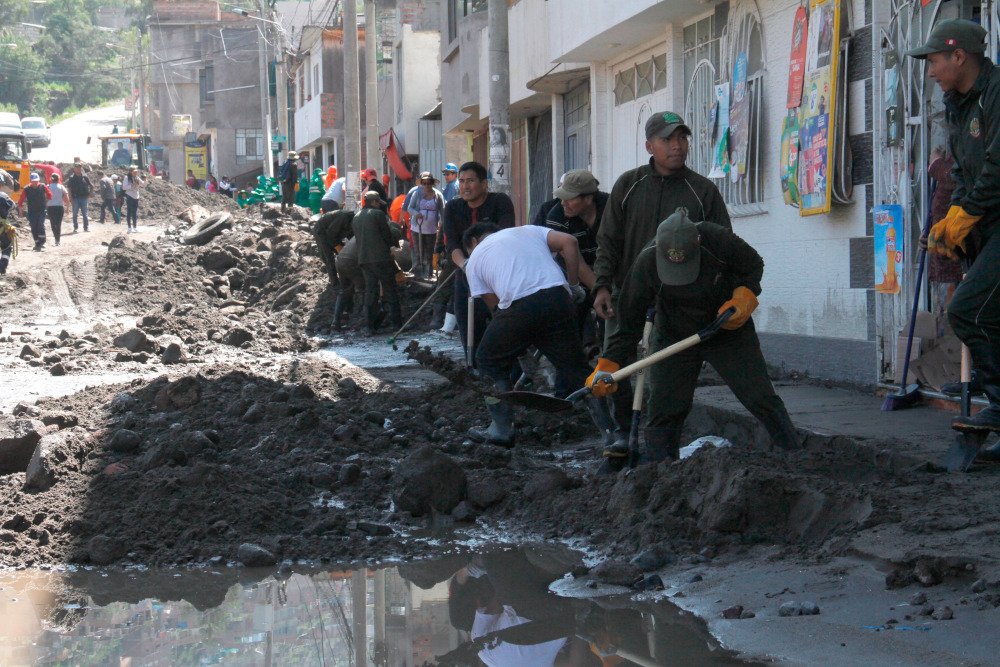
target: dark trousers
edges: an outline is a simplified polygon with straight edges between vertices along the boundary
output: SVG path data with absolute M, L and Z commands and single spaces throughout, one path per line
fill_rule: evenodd
M 112 199 L 102 199 L 100 218 L 99 222 L 104 224 L 105 220 L 106 211 L 110 211 L 113 218 L 116 224 L 120 224 L 120 212 L 115 205 L 115 199 L 111 198 Z
M 626 379 L 618 383 L 618 390 L 611 397 L 611 402 L 615 419 L 621 428 L 626 432 L 630 429 L 633 410 L 633 390 L 631 379 Z M 605 348 L 608 340 L 616 330 L 618 323 L 617 315 L 603 322 L 604 336 L 603 340 Z M 619 298 L 619 292 L 617 288 L 612 291 L 612 304 L 617 310 Z M 636 360 L 634 355 L 623 362 L 623 366 Z M 646 352 L 655 351 L 659 348 L 653 348 L 651 343 L 651 349 Z
M 0 274 L 6 273 L 13 251 L 13 244 L 11 243 L 0 249 Z
M 425 234 L 412 232 L 413 242 L 411 249 L 413 256 L 413 263 L 414 273 L 420 272 L 427 277 L 431 274 L 431 267 L 433 251 L 436 234 Z
M 45 206 L 37 210 L 28 210 L 27 215 L 33 239 L 37 247 L 43 246 L 46 240 L 45 225 Z
M 365 282 L 365 305 L 369 328 L 374 328 L 376 318 L 379 308 L 379 296 L 381 287 L 381 298 L 388 304 L 393 315 L 393 320 L 397 319 L 396 313 L 400 308 L 398 290 L 395 278 L 396 268 L 394 262 L 389 261 L 360 264 Z
M 458 274 L 453 281 L 454 306 L 453 311 L 457 319 L 459 332 L 463 347 L 467 349 L 467 327 L 469 287 L 464 271 Z M 487 327 L 490 315 L 488 308 L 481 298 L 474 301 L 474 327 L 473 350 L 477 348 Z
M 323 199 L 320 203 L 320 208 L 323 213 L 339 210 L 341 208 L 339 203 L 335 200 L 331 200 Z
M 55 242 L 59 244 L 61 237 L 61 226 L 65 211 L 64 206 L 49 206 L 47 209 L 47 214 L 50 224 Z
M 777 445 L 789 437 L 790 420 L 783 402 L 774 390 L 769 378 L 757 335 L 751 321 L 735 331 L 721 331 L 713 338 L 656 364 L 649 369 L 648 425 L 652 427 L 681 426 L 691 410 L 695 388 L 703 361 L 707 361 L 719 374 L 745 408 L 759 420 Z M 660 349 L 676 341 L 663 339 L 657 329 L 653 329 L 654 349 Z
M 135 229 L 137 225 L 138 210 L 139 200 L 125 195 L 126 211 L 126 220 L 129 227 Z
M 347 298 L 352 305 L 355 294 L 366 287 L 364 274 L 356 263 L 352 261 L 347 264 L 337 261 L 338 267 L 337 267 L 340 289 L 338 295 L 342 295 Z
M 957 337 L 969 348 L 974 366 L 980 375 L 991 404 L 1000 403 L 1000 232 L 995 232 L 985 243 L 959 284 L 948 307 L 949 322 Z
M 590 371 L 585 358 L 579 336 L 576 309 L 564 287 L 551 287 L 513 302 L 507 309 L 496 309 L 477 349 L 476 358 L 480 372 L 494 381 L 498 388 L 507 388 L 517 358 L 533 345 L 554 365 L 557 374 L 555 393 L 559 396 L 564 396 L 582 387 Z
M 289 182 L 281 182 L 281 206 L 282 210 L 285 210 L 286 206 L 290 206 L 294 204 L 295 200 L 295 181 Z

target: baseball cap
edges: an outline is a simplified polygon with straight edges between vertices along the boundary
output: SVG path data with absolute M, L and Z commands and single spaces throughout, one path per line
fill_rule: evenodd
M 972 21 L 961 19 L 948 19 L 940 22 L 932 29 L 926 42 L 921 46 L 906 52 L 908 56 L 922 60 L 932 53 L 949 52 L 960 49 L 970 53 L 982 53 L 986 51 L 985 39 L 987 32 L 982 26 Z
M 37 172 L 32 172 L 29 177 L 31 182 L 36 182 L 40 181 L 40 178 Z
M 700 242 L 698 227 L 689 219 L 685 208 L 680 207 L 670 216 L 659 224 L 656 234 L 656 265 L 658 277 L 663 284 L 673 286 L 689 285 L 695 281 L 700 271 Z
M 592 173 L 587 170 L 581 169 L 568 171 L 564 174 L 560 184 L 553 192 L 554 196 L 562 200 L 566 200 L 574 198 L 581 195 L 597 193 L 599 183 Z
M 657 137 L 661 137 L 666 138 L 670 136 L 678 129 L 683 128 L 689 135 L 693 133 L 679 114 L 671 111 L 664 111 L 653 114 L 647 121 L 645 125 L 645 134 L 647 140 Z
M 368 190 L 364 195 L 364 200 L 382 200 L 378 192 L 373 190 Z
M 458 173 L 458 166 L 454 163 L 447 163 L 442 170 L 442 173 Z

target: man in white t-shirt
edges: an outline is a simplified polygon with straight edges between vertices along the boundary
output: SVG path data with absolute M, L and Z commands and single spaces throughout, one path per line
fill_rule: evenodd
M 499 392 L 509 391 L 511 370 L 518 357 L 533 345 L 556 367 L 556 395 L 564 396 L 583 386 L 589 371 L 578 329 L 575 304 L 586 298 L 586 290 L 578 284 L 582 261 L 577 240 L 572 235 L 532 225 L 499 230 L 493 223 L 476 223 L 464 233 L 462 242 L 469 255 L 464 268 L 472 296 L 481 297 L 494 314 L 476 351 L 477 366 L 483 376 L 491 379 Z M 470 428 L 469 437 L 480 442 L 511 446 L 514 439 L 510 405 L 491 397 L 486 401 L 492 421 L 487 429 Z M 588 410 L 605 438 L 615 425 L 604 403 L 595 399 L 587 399 Z M 564 260 L 565 272 L 552 257 L 557 252 Z

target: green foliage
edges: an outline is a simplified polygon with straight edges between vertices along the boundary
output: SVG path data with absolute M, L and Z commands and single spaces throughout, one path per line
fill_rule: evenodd
M 5 45 L 0 52 L 0 105 L 14 105 L 22 116 L 39 115 L 52 119 L 71 109 L 91 107 L 126 96 L 133 86 L 138 40 L 138 26 L 151 9 L 152 0 L 120 0 L 110 6 L 124 7 L 133 27 L 115 32 L 96 26 L 97 8 L 110 4 L 102 0 L 49 0 L 45 3 L 32 5 L 31 0 L 0 0 L 0 43 Z M 20 22 L 40 22 L 46 28 L 32 45 L 8 27 Z

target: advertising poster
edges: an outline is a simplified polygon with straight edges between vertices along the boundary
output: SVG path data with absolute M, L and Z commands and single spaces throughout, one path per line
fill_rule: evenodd
M 805 6 L 800 6 L 796 12 L 793 22 L 792 42 L 786 108 L 793 109 L 800 106 L 805 72 L 808 20 L 807 12 Z
M 730 175 L 731 181 L 735 183 L 746 173 L 747 157 L 749 138 L 750 97 L 747 80 L 747 56 L 745 52 L 740 52 L 737 57 L 733 69 L 732 94 L 732 105 L 730 111 L 730 160 L 731 164 Z
M 730 89 L 729 82 L 714 85 L 715 101 L 713 105 L 710 124 L 713 128 L 712 143 L 712 167 L 708 176 L 712 178 L 725 178 L 730 169 L 729 152 L 730 120 Z
M 780 178 L 784 203 L 791 205 L 799 205 L 799 198 L 797 176 L 799 144 L 799 126 L 798 109 L 792 109 L 787 112 L 782 124 L 781 147 L 781 153 L 779 162 Z
M 835 38 L 839 31 L 839 0 L 810 0 L 811 12 L 808 25 L 808 40 L 802 103 L 800 113 L 798 183 L 800 202 L 800 215 L 804 216 L 828 212 L 831 206 L 831 172 L 833 168 L 834 110 L 836 106 L 836 89 L 839 40 Z
M 902 274 L 903 266 L 904 237 L 903 232 L 903 209 L 901 205 L 893 204 L 889 205 L 878 205 L 873 208 L 875 266 L 875 290 L 880 293 L 891 294 L 898 294 L 901 288 L 899 278 Z
M 185 169 L 193 172 L 194 177 L 200 181 L 206 180 L 208 175 L 207 166 L 207 146 L 195 146 L 185 145 L 184 149 L 185 153 Z

